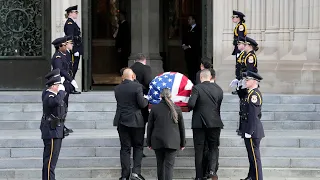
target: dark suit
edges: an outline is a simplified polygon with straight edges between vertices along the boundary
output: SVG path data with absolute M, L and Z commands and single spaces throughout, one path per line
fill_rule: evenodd
M 64 137 L 64 117 L 67 109 L 63 100 L 66 93 L 65 91 L 60 91 L 56 94 L 47 89 L 45 89 L 42 94 L 43 114 L 41 121 L 40 127 L 41 133 L 41 137 L 43 140 L 44 145 L 43 158 L 42 179 L 44 180 L 55 179 L 55 168 L 58 160 L 62 142 L 62 140 Z M 57 121 L 53 126 L 53 117 L 57 117 L 63 121 Z
M 73 41 L 74 45 L 73 48 L 73 52 L 79 52 L 79 56 L 74 56 L 74 62 L 72 72 L 73 70 L 73 74 L 74 78 L 78 69 L 80 59 L 80 55 L 83 55 L 83 45 L 82 41 L 80 28 L 77 24 L 77 23 L 72 20 L 74 19 L 68 18 L 66 22 L 65 21 L 64 30 L 66 36 L 71 36 L 73 37 Z
M 153 105 L 150 113 L 149 118 L 147 130 L 147 145 L 155 150 L 157 161 L 157 174 L 159 180 L 172 180 L 173 170 L 175 159 L 177 152 L 181 147 L 185 147 L 185 131 L 183 118 L 181 109 L 175 105 L 175 108 L 178 114 L 178 123 L 175 123 L 171 116 L 169 107 L 163 99 L 159 104 Z
M 218 167 L 218 163 L 219 151 L 218 147 L 220 144 L 220 133 L 223 126 L 221 119 L 220 113 L 220 109 L 223 98 L 223 92 L 221 88 L 215 83 L 211 83 L 208 81 L 206 81 L 193 87 L 191 96 L 188 103 L 188 107 L 193 110 L 192 121 L 193 136 L 195 153 L 196 178 L 204 178 L 203 169 L 203 152 L 205 140 L 207 140 L 209 149 L 209 170 L 214 176 L 217 171 Z
M 69 73 L 71 72 L 69 62 L 68 64 L 67 54 L 63 54 L 62 52 L 58 51 L 56 51 L 51 60 L 53 70 L 59 68 L 60 70 L 60 75 L 65 78 L 65 80 L 63 84 L 65 86 L 65 90 L 67 93 L 64 99 L 65 102 L 68 107 L 68 103 L 69 95 L 73 88 L 71 82 L 73 79 L 72 75 Z
M 188 77 L 195 85 L 195 79 L 197 71 L 198 68 L 200 64 L 201 54 L 201 31 L 199 26 L 197 24 L 194 28 L 190 27 L 185 35 L 182 40 L 182 44 L 192 47 L 185 50 L 185 59 L 187 67 L 188 73 Z
M 248 177 L 250 177 L 254 180 L 258 179 L 261 180 L 263 179 L 260 152 L 260 142 L 263 137 L 265 137 L 263 126 L 261 120 L 260 120 L 262 115 L 261 111 L 262 101 L 262 95 L 258 88 L 247 91 L 245 95 L 245 101 L 241 104 L 243 111 L 240 116 L 242 121 L 241 127 L 242 137 L 245 143 L 248 155 L 250 166 L 249 170 Z M 252 138 L 245 138 L 245 133 L 250 134 Z
M 130 56 L 131 46 L 131 32 L 128 21 L 125 20 L 124 22 L 120 22 L 119 25 L 118 33 L 116 37 L 116 43 L 115 45 L 117 49 L 121 49 L 120 53 L 118 50 L 118 56 L 120 63 L 120 68 L 127 67 L 128 65 L 128 57 Z
M 119 123 L 117 127 L 121 144 L 120 157 L 122 170 L 121 174 L 123 178 L 129 178 L 130 174 L 130 161 L 131 147 L 133 147 L 133 159 L 134 163 L 132 171 L 134 173 L 141 174 L 141 164 L 143 153 L 144 138 L 145 126 L 145 122 L 141 113 L 141 109 L 146 107 L 149 101 L 143 97 L 142 87 L 141 84 L 128 80 L 124 80 L 121 84 L 117 85 L 114 90 L 117 103 L 117 108 L 115 118 L 115 122 Z

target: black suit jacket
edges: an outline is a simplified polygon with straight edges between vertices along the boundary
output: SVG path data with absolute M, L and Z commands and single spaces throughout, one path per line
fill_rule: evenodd
M 208 81 L 206 81 L 193 87 L 191 96 L 188 102 L 188 106 L 192 111 L 193 109 L 192 122 L 192 128 L 214 128 L 216 127 L 223 128 L 224 125 L 223 125 L 220 114 L 220 109 L 223 98 L 223 90 L 215 83 L 211 83 Z
M 141 109 L 146 107 L 148 104 L 148 100 L 143 97 L 142 86 L 138 83 L 128 80 L 124 80 L 121 84 L 117 85 L 114 90 L 115 96 L 117 103 L 117 107 L 116 114 L 114 120 L 114 125 L 118 125 L 118 123 L 128 127 L 145 127 L 145 122 L 141 112 Z
M 144 94 L 148 94 L 149 89 L 149 85 L 153 78 L 152 79 L 151 71 L 151 67 L 147 65 L 145 65 L 139 62 L 136 62 L 130 67 L 136 75 L 136 79 L 143 85 L 143 92 Z
M 181 147 L 185 147 L 186 142 L 185 139 L 185 130 L 183 118 L 181 109 L 175 105 L 175 108 L 178 114 L 178 124 L 174 123 L 173 119 L 171 117 L 170 109 L 163 99 L 159 104 L 154 104 L 151 109 L 148 122 L 147 133 L 147 145 L 153 149 L 169 148 L 170 149 L 180 149 Z
M 190 44 L 191 48 L 187 50 L 197 54 L 199 57 L 201 54 L 201 30 L 199 26 L 197 24 L 192 30 L 190 25 L 189 28 L 187 32 L 185 34 L 182 40 L 182 44 L 186 44 L 184 45 L 189 46 Z
M 129 52 L 131 48 L 130 49 L 131 42 L 130 44 L 131 38 L 131 31 L 129 25 L 127 21 L 122 22 L 124 23 L 119 23 L 119 27 L 117 36 L 116 37 L 116 48 L 122 48 L 120 49 L 124 52 L 127 51 Z

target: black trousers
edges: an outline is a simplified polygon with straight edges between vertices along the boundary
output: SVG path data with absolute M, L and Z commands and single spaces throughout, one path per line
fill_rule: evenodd
M 196 82 L 196 74 L 200 67 L 200 59 L 198 54 L 197 51 L 191 50 L 192 49 L 188 49 L 186 50 L 185 51 L 185 59 L 188 73 L 188 77 L 193 83 L 194 85 Z
M 244 138 L 245 145 L 247 150 L 249 162 L 250 164 L 248 176 L 252 178 L 252 180 L 263 180 L 262 167 L 259 146 L 260 148 L 260 143 L 261 139 L 248 138 Z
M 204 175 L 208 174 L 210 170 L 209 169 L 209 152 L 208 143 L 207 139 L 205 139 L 203 151 L 203 158 L 202 162 L 204 163 L 202 163 L 203 169 L 203 175 Z
M 155 149 L 155 151 L 157 162 L 157 174 L 158 180 L 172 180 L 173 176 L 173 169 L 175 161 L 175 157 L 177 156 L 177 150 L 173 149 L 170 149 L 164 148 L 162 149 Z
M 196 178 L 203 178 L 204 176 L 203 157 L 205 141 L 207 140 L 208 146 L 208 167 L 208 171 L 217 172 L 219 163 L 218 164 L 219 154 L 219 150 L 218 148 L 220 144 L 220 138 L 221 128 L 200 128 L 196 129 L 193 129 L 193 137 L 195 153 L 195 160 L 196 174 Z
M 61 147 L 62 141 L 62 139 L 43 139 L 44 144 L 43 159 L 42 178 L 42 180 L 55 180 L 55 169 L 58 159 Z
M 64 98 L 64 101 L 68 107 L 68 105 L 69 95 L 73 89 L 73 87 L 71 83 L 72 82 L 66 81 L 64 81 L 63 85 L 65 86 L 65 90 L 67 94 L 66 95 Z
M 121 146 L 120 154 L 121 168 L 122 168 L 121 175 L 122 178 L 129 178 L 130 174 L 130 165 L 131 147 L 133 147 L 133 167 L 132 172 L 137 174 L 141 174 L 141 163 L 143 155 L 144 138 L 145 128 L 140 128 L 128 127 L 121 124 L 118 125 L 118 130 Z
M 77 56 L 74 56 L 74 61 L 72 70 L 73 74 L 73 78 L 75 78 L 77 71 L 78 71 L 79 63 L 81 55 Z

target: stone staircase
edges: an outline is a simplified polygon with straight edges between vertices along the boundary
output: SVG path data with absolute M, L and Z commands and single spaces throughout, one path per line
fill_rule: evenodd
M 264 178 L 268 180 L 309 180 L 320 179 L 320 96 L 296 95 L 264 95 L 263 113 L 262 118 L 267 137 L 262 140 L 261 148 Z M 89 180 L 118 179 L 120 175 L 119 144 L 118 135 L 116 129 L 112 124 L 116 106 L 113 92 L 91 92 L 78 95 L 71 95 L 67 126 L 74 129 L 74 133 L 64 139 L 61 152 L 56 171 L 57 177 L 66 180 Z M 43 144 L 40 135 L 39 124 L 42 113 L 41 98 L 41 92 L 0 92 L 0 180 L 9 179 L 22 179 L 37 180 L 41 179 L 42 156 Z M 222 116 L 225 126 L 221 136 L 219 178 L 223 180 L 244 178 L 247 174 L 248 168 L 247 156 L 243 141 L 235 133 L 238 121 L 238 98 L 226 93 L 223 101 Z M 184 113 L 187 138 L 187 147 L 184 151 L 180 151 L 175 163 L 174 178 L 179 179 L 189 179 L 195 176 L 194 163 L 194 152 L 192 146 L 191 113 Z M 147 157 L 143 159 L 143 175 L 148 179 L 156 179 L 156 162 L 154 152 L 145 148 L 145 153 Z

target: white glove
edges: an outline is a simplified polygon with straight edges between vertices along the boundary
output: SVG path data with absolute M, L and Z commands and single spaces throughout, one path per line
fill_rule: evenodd
M 63 84 L 65 80 L 65 78 L 63 77 L 61 77 L 61 83 Z
M 149 100 L 149 96 L 148 95 L 144 95 L 144 99 L 145 97 L 148 101 Z
M 74 80 L 72 80 L 71 83 L 74 87 L 75 88 L 77 89 L 78 87 L 77 82 Z
M 243 83 L 243 80 L 241 79 L 238 83 L 238 87 L 237 85 L 238 89 Z
M 74 55 L 75 56 L 79 56 L 79 52 L 75 52 Z
M 253 137 L 249 134 L 245 133 L 245 138 L 250 138 Z
M 237 87 L 238 86 L 238 82 L 240 82 L 236 79 L 234 79 L 234 81 L 233 79 L 229 85 L 231 87 Z
M 59 84 L 58 89 L 58 91 L 63 90 L 61 91 L 65 91 L 65 88 L 63 84 Z

